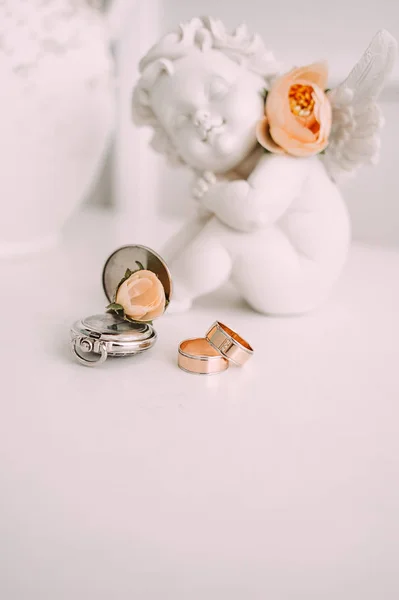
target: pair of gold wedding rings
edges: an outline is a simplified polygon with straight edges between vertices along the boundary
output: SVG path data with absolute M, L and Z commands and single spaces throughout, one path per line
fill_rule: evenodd
M 253 354 L 253 350 L 249 343 L 245 340 L 237 333 L 217 320 L 207 331 L 204 338 L 194 338 L 185 340 L 180 343 L 178 351 L 178 366 L 184 371 L 195 374 L 205 374 L 207 375 L 220 373 L 226 370 L 231 362 L 237 366 L 243 366 Z

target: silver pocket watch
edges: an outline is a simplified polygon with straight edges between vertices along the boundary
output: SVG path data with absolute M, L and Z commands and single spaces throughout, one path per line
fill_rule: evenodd
M 135 322 L 127 321 L 115 314 L 105 313 L 90 316 L 75 322 L 70 329 L 70 344 L 73 355 L 80 363 L 89 366 L 95 366 L 101 364 L 109 357 L 117 357 L 132 356 L 150 349 L 155 343 L 157 339 L 157 334 L 152 324 L 144 322 Z M 161 257 L 152 250 L 144 246 L 135 245 L 122 247 L 114 252 L 107 260 L 103 269 L 102 279 L 104 291 L 108 301 L 112 302 L 115 292 L 127 269 L 133 269 L 138 263 L 145 269 L 155 273 L 163 286 L 167 303 L 169 303 L 172 291 L 172 283 L 168 267 Z

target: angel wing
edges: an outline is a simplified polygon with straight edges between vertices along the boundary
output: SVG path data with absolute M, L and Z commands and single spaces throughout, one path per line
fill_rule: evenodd
M 331 178 L 336 181 L 357 171 L 360 166 L 367 164 L 374 164 L 378 162 L 380 142 L 380 133 L 383 123 L 381 111 L 376 102 L 387 78 L 391 72 L 396 58 L 397 50 L 396 40 L 385 30 L 381 30 L 375 35 L 366 51 L 348 76 L 339 86 L 328 93 L 332 106 L 332 128 L 327 149 L 321 158 Z

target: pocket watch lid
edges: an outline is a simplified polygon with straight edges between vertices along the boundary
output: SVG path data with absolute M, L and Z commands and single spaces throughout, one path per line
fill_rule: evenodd
M 103 314 L 91 315 L 74 323 L 71 330 L 73 334 L 84 335 L 84 336 L 100 338 L 104 341 L 124 343 L 127 342 L 140 342 L 154 338 L 155 342 L 156 335 L 155 331 L 149 323 L 129 322 L 111 313 L 105 313 Z
M 155 252 L 149 248 L 141 245 L 130 245 L 119 248 L 111 254 L 104 265 L 102 277 L 103 287 L 106 296 L 109 302 L 112 302 L 115 293 L 118 285 L 123 278 L 127 269 L 134 271 L 140 264 L 145 269 L 154 273 L 158 278 L 164 287 L 166 300 L 169 302 L 172 294 L 172 282 L 169 270 L 164 260 Z

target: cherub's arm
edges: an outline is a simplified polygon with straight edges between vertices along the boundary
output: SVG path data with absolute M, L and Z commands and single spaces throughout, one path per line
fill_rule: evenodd
M 236 230 L 248 232 L 269 226 L 280 218 L 300 191 L 309 171 L 309 163 L 308 159 L 274 155 L 266 155 L 260 161 L 248 179 L 229 182 L 225 181 L 212 183 L 203 181 L 201 194 L 201 185 L 197 192 L 201 205 L 213 213 L 223 222 Z

